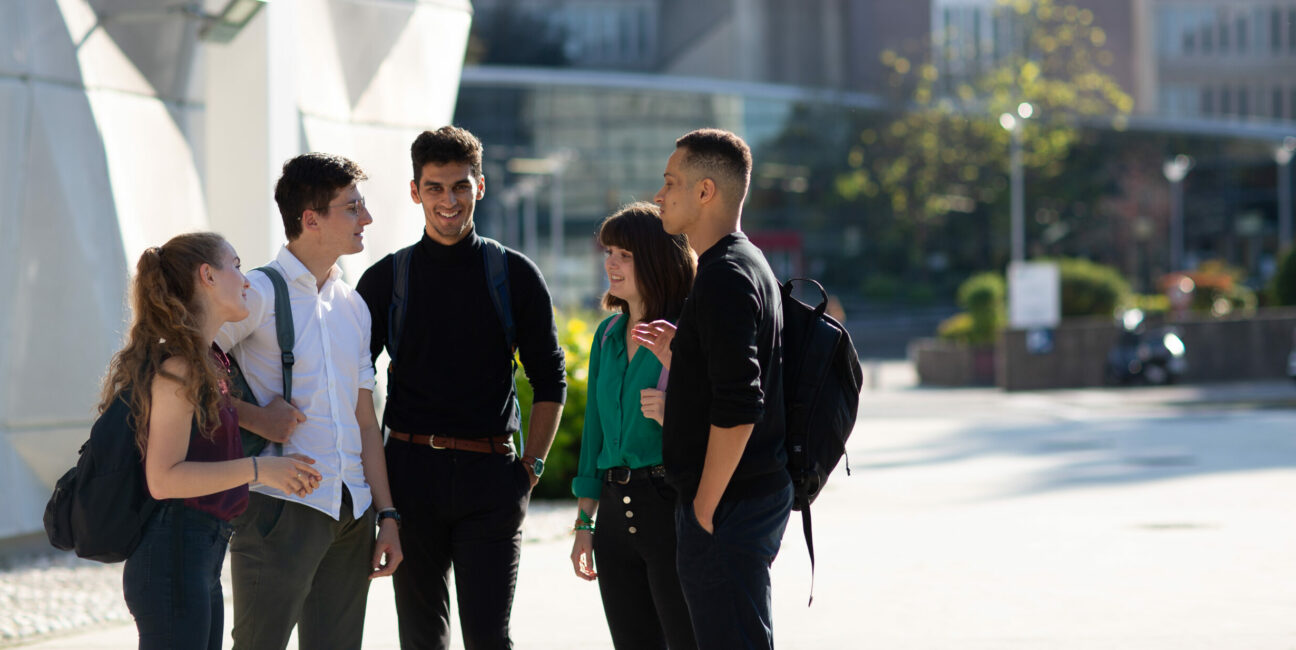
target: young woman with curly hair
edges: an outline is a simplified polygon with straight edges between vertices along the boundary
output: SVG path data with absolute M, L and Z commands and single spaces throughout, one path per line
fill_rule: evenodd
M 103 389 L 100 412 L 120 399 L 128 404 L 149 491 L 154 498 L 163 501 L 149 520 L 139 546 L 126 561 L 123 579 L 125 599 L 139 630 L 141 648 L 221 648 L 223 602 L 220 573 L 231 530 L 229 521 L 246 509 L 249 483 L 258 482 L 305 495 L 318 485 L 319 475 L 306 457 L 243 458 L 237 417 L 229 395 L 228 359 L 213 343 L 221 324 L 247 317 L 244 291 L 248 285 L 234 248 L 220 236 L 209 232 L 178 235 L 162 246 L 148 248 L 140 258 L 132 288 L 133 321 L 126 346 L 113 357 Z

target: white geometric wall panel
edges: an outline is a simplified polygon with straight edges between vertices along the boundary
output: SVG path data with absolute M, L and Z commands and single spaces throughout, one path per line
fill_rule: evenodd
M 364 189 L 375 216 L 365 253 L 343 263 L 353 281 L 370 262 L 415 238 L 422 218 L 408 198 L 408 145 L 419 131 L 450 123 L 471 16 L 468 0 L 273 0 L 230 45 L 208 45 L 197 40 L 198 23 L 166 8 L 179 5 L 167 0 L 0 0 L 0 313 L 0 495 L 0 538 L 40 532 L 43 507 L 55 479 L 74 462 L 76 450 L 86 437 L 107 362 L 120 345 L 129 316 L 125 290 L 141 250 L 187 230 L 215 229 L 229 236 L 249 267 L 263 263 L 284 240 L 272 199 L 273 184 L 284 159 L 313 149 L 355 158 L 372 177 Z M 206 10 L 219 11 L 225 0 L 205 0 Z

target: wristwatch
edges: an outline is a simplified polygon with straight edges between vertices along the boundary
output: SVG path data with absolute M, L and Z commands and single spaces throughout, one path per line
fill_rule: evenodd
M 394 508 L 387 508 L 377 513 L 376 521 L 380 524 L 383 519 L 390 519 L 394 520 L 398 528 L 400 527 L 401 519 L 399 512 Z
M 524 456 L 521 461 L 528 465 L 531 469 L 534 475 L 538 478 L 543 474 L 544 468 L 544 460 L 534 456 Z

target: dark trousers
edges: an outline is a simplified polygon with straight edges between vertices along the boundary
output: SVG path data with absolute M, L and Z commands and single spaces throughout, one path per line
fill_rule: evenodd
M 509 625 L 521 550 L 521 525 L 529 502 L 530 488 L 528 469 L 514 455 L 436 449 L 392 439 L 386 446 L 386 459 L 394 503 L 403 516 L 400 536 L 404 559 L 393 579 L 401 648 L 418 650 L 448 648 L 450 635 L 449 570 L 454 569 L 460 622 L 466 650 L 512 648 Z
M 713 516 L 714 532 L 709 534 L 697 522 L 691 502 L 681 502 L 676 511 L 678 541 L 677 564 L 699 647 L 709 649 L 773 649 L 771 588 L 769 570 L 779 549 L 792 504 L 793 490 L 789 484 L 772 495 L 721 502 Z
M 125 600 L 139 631 L 139 647 L 143 650 L 178 648 L 220 650 L 223 633 L 223 598 L 220 575 L 232 528 L 229 524 L 209 514 L 171 503 L 160 506 L 147 525 L 141 543 L 125 562 L 123 584 Z
M 372 506 L 356 519 L 350 494 L 344 487 L 339 521 L 307 506 L 256 493 L 250 495 L 248 510 L 235 520 L 236 534 L 231 545 L 234 600 L 233 648 L 252 650 L 283 649 L 296 625 L 300 649 L 361 649 L 364 621 L 375 536 L 375 514 Z
M 685 650 L 697 647 L 676 568 L 676 541 L 674 513 L 677 494 L 661 479 L 642 478 L 623 485 L 605 483 L 601 492 L 594 544 L 594 549 L 599 588 L 614 646 L 619 650 L 634 649 L 660 649 Z

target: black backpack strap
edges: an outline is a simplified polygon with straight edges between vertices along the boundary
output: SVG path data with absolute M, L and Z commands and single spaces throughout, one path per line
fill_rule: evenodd
M 807 606 L 812 605 L 813 601 L 815 559 L 811 521 L 810 506 L 806 505 L 802 510 L 803 531 L 807 546 L 811 568 L 811 577 L 810 594 Z
M 406 312 L 406 303 L 408 294 L 411 256 L 415 245 L 411 245 L 396 251 L 393 255 L 393 279 L 391 300 L 388 311 L 388 321 L 386 347 L 389 358 L 389 376 L 391 372 L 391 366 L 396 360 Z
M 482 248 L 491 298 L 504 330 L 507 347 L 512 352 L 516 350 L 516 330 L 511 309 L 506 252 L 504 248 L 498 241 L 485 237 L 480 237 L 483 244 Z
M 511 371 L 510 375 L 512 386 L 514 407 L 520 415 L 521 410 L 516 387 L 516 328 L 512 313 L 508 273 L 507 254 L 502 244 L 492 238 L 480 237 L 489 293 L 505 334 L 505 342 L 510 355 Z M 520 457 L 525 451 L 525 423 L 520 422 L 518 432 L 519 440 L 516 452 Z

